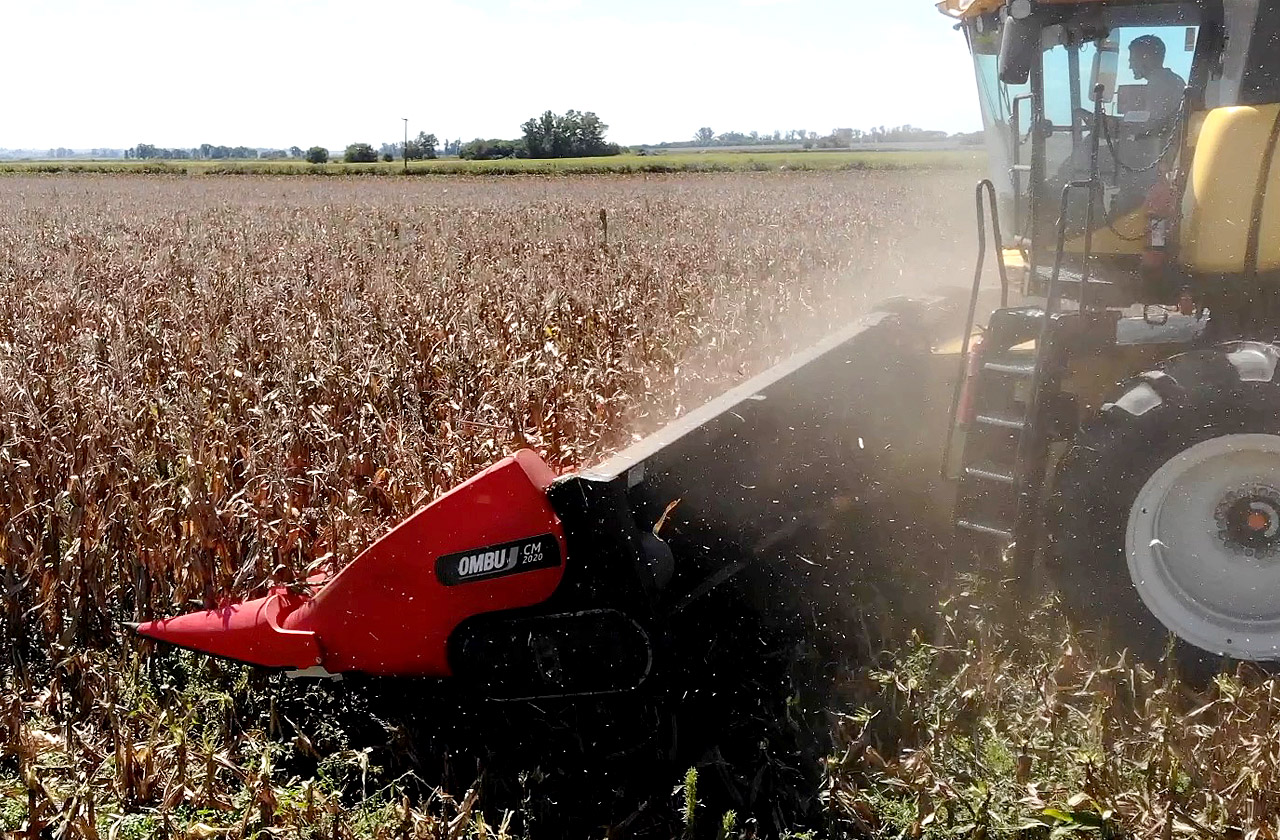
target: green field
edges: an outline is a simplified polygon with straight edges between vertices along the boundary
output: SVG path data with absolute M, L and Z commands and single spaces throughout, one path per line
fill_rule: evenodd
M 941 151 L 781 151 L 759 152 L 681 152 L 664 154 L 552 159 L 509 159 L 478 161 L 454 159 L 410 162 L 409 175 L 503 174 L 615 174 L 661 172 L 896 170 L 927 168 L 959 169 L 982 166 L 986 156 L 979 148 Z M 136 172 L 149 174 L 392 175 L 404 173 L 402 161 L 354 164 L 340 162 L 316 165 L 294 160 L 211 160 L 207 161 L 115 160 L 23 160 L 0 162 L 0 173 L 56 173 L 79 172 L 104 173 Z

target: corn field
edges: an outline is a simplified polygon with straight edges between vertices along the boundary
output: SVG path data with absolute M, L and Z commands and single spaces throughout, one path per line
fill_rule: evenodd
M 855 312 L 856 275 L 882 275 L 905 263 L 904 242 L 943 221 L 902 177 L 854 174 L 832 177 L 729 177 L 412 184 L 298 182 L 289 180 L 14 179 L 0 182 L 0 295 L 0 502 L 7 599 L 0 629 L 17 663 L 101 643 L 113 635 L 113 620 L 150 616 L 299 578 L 321 564 L 341 565 L 395 520 L 515 447 L 533 447 L 562 469 L 586 464 L 671 416 Z
M 933 286 L 964 276 L 972 248 L 964 232 L 938 245 L 967 174 L 839 173 L 387 182 L 274 178 L 13 177 L 0 180 L 0 500 L 7 722 L 3 740 L 22 813 L 64 836 L 92 832 L 107 801 L 125 818 L 143 808 L 228 807 L 220 780 L 251 793 L 271 780 L 262 765 L 240 768 L 229 740 L 246 729 L 224 679 L 176 702 L 141 692 L 136 654 L 117 634 L 115 622 L 171 614 L 300 579 L 319 566 L 340 566 L 408 512 L 509 451 L 532 446 L 560 469 L 586 465 L 864 310 L 867 299 L 906 284 Z M 55 780 L 42 778 L 42 756 L 58 745 Z M 233 803 L 247 814 L 265 804 Z
M 343 564 L 404 515 L 509 451 L 531 446 L 562 470 L 590 464 L 895 293 L 966 283 L 972 262 L 970 173 L 852 172 L 430 180 L 93 176 L 0 178 L 0 545 L 5 595 L 0 617 L 0 831 L 21 838 L 507 838 L 537 826 L 540 770 L 511 775 L 514 805 L 495 807 L 481 796 L 482 766 L 429 778 L 384 765 L 383 752 L 416 749 L 394 725 L 384 727 L 382 754 L 343 727 L 378 715 L 244 668 L 184 653 L 146 651 L 119 635 L 115 622 L 187 611 Z M 1062 617 L 1050 597 L 1028 609 L 997 584 L 972 581 L 939 605 L 937 622 L 872 662 L 846 663 L 825 703 L 834 745 L 817 788 L 795 790 L 822 814 L 812 836 L 862 838 L 1206 837 L 1280 839 L 1280 700 L 1273 677 L 1251 666 L 1193 686 L 1168 669 L 1134 663 Z M 756 838 L 779 833 L 702 795 L 724 762 L 713 754 L 666 780 L 668 825 L 690 837 Z M 628 818 L 608 831 L 628 837 Z

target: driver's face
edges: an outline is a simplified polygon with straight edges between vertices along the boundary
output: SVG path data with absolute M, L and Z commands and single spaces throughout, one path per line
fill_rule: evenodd
M 1140 49 L 1131 49 L 1130 54 L 1129 66 L 1135 78 L 1141 80 L 1147 78 L 1150 69 L 1151 61 L 1151 56 Z

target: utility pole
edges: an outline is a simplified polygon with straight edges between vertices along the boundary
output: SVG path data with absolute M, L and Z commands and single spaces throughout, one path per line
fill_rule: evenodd
M 408 128 L 407 126 L 408 122 L 407 118 L 402 118 L 404 125 L 404 145 L 403 149 L 404 165 L 404 173 L 408 174 Z

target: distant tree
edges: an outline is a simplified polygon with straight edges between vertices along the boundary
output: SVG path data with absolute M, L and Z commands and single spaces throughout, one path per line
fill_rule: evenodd
M 714 142 L 716 135 L 712 128 L 704 126 L 698 129 L 695 134 L 695 140 L 698 145 L 709 146 Z
M 291 158 L 299 158 L 303 157 L 303 152 L 300 147 L 295 145 L 290 147 L 288 151 Z
M 547 158 L 554 157 L 554 143 L 556 128 L 556 118 L 552 111 L 547 110 L 539 117 L 529 119 L 521 126 L 526 154 L 532 158 Z
M 344 154 L 344 161 L 347 163 L 363 163 L 376 162 L 378 159 L 378 154 L 369 143 L 354 143 L 346 147 Z
M 313 164 L 323 164 L 328 162 L 329 158 L 329 152 L 325 147 L 313 146 L 306 153 L 306 161 Z
M 417 143 L 424 159 L 435 159 L 437 156 L 437 150 L 438 140 L 435 134 L 420 133 L 417 139 Z
M 438 140 L 434 134 L 428 134 L 424 132 L 420 132 L 417 138 L 409 142 L 404 150 L 405 156 L 410 160 L 435 159 L 437 155 L 436 148 L 438 144 Z
M 487 140 L 478 138 L 460 146 L 459 155 L 463 159 L 486 160 L 515 157 L 525 149 L 521 141 L 516 141 L 493 139 Z
M 617 146 L 606 141 L 605 136 L 608 126 L 593 112 L 580 113 L 568 112 L 566 126 L 571 140 L 570 145 L 575 155 L 587 156 L 610 155 L 619 154 L 620 150 Z
M 223 145 L 215 145 L 204 143 L 196 148 L 189 151 L 190 156 L 205 159 L 256 159 L 260 157 L 284 156 L 285 152 L 281 150 L 264 150 L 266 154 L 260 154 L 259 149 L 243 146 L 231 147 Z
M 852 139 L 856 142 L 890 143 L 899 142 L 919 142 L 940 141 L 948 138 L 948 134 L 943 131 L 925 129 L 906 124 L 894 127 L 874 126 L 867 130 L 856 129 L 852 130 Z
M 150 144 L 139 144 L 125 156 L 135 159 L 158 159 L 162 160 L 177 159 L 189 159 L 200 150 L 196 149 L 161 148 Z
M 527 120 L 522 126 L 524 151 L 530 158 L 554 158 L 617 155 L 621 150 L 617 145 L 606 141 L 605 134 L 608 128 L 594 112 L 567 111 L 562 115 L 557 115 L 548 110 L 541 115 Z

